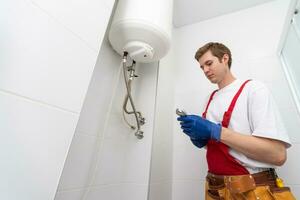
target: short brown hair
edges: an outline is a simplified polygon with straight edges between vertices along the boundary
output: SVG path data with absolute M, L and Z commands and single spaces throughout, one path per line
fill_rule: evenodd
M 210 50 L 212 54 L 218 58 L 220 62 L 224 55 L 225 54 L 227 54 L 229 56 L 228 65 L 230 69 L 232 61 L 231 53 L 228 47 L 227 48 L 224 44 L 215 42 L 210 42 L 199 48 L 195 54 L 195 59 L 198 61 L 206 52 Z

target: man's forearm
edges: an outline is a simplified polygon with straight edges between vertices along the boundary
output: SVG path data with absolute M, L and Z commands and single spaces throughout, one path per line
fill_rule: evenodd
M 284 143 L 279 141 L 265 138 L 248 135 L 244 135 L 227 128 L 222 127 L 221 136 L 221 142 L 238 151 L 244 154 L 248 157 L 258 161 L 260 161 L 279 166 L 285 163 L 286 157 L 286 149 Z

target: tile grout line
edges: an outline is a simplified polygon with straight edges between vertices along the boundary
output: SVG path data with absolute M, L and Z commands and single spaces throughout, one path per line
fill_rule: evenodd
M 4 90 L 0 88 L 0 94 L 1 94 L 14 97 L 20 99 L 21 99 L 28 102 L 36 104 L 43 106 L 49 107 L 53 109 L 53 108 L 61 111 L 73 114 L 79 116 L 79 112 L 74 111 L 58 106 L 41 101 L 31 98 L 21 95 L 20 95 L 16 93 L 5 90 Z
M 93 189 L 102 188 L 100 187 L 105 187 L 118 186 L 126 184 L 129 185 L 137 185 L 146 186 L 147 188 L 148 184 L 146 183 L 130 182 L 121 182 L 117 183 L 107 183 L 103 184 L 91 185 L 87 187 L 77 187 L 64 189 L 60 189 L 56 192 L 59 193 L 70 192 L 79 191 L 83 191 L 87 189 L 88 188 Z
M 93 167 L 94 168 L 89 170 L 88 176 L 88 180 L 83 193 L 81 200 L 86 200 L 91 188 L 93 187 L 96 179 L 96 174 L 99 169 L 99 167 L 101 164 L 103 158 L 101 156 L 99 159 L 100 154 L 104 153 L 103 152 L 103 143 L 110 119 L 111 112 L 113 105 L 113 104 L 117 91 L 120 80 L 121 73 L 122 69 L 122 63 L 121 63 L 118 70 L 113 91 L 111 98 L 111 100 L 108 106 L 108 110 L 106 114 L 104 125 L 102 130 L 98 130 L 96 147 L 94 157 L 92 163 Z M 101 136 L 99 136 L 100 132 L 102 132 Z

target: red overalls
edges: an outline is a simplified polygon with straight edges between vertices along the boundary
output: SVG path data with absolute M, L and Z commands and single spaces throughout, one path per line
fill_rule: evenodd
M 221 142 L 220 142 L 213 140 L 209 140 L 207 144 L 207 151 L 206 158 L 207 156 L 208 170 L 209 172 L 218 175 L 240 175 L 249 174 L 248 170 L 237 161 L 234 157 L 229 154 L 229 147 Z M 234 108 L 236 102 L 238 98 L 244 87 L 250 80 L 246 80 L 242 85 L 232 100 L 230 105 L 227 111 L 224 113 L 222 122 L 222 126 L 227 128 L 229 124 L 231 117 L 232 112 Z M 216 89 L 211 95 L 209 99 L 208 103 L 204 112 L 202 115 L 203 118 L 206 118 L 206 114 L 209 106 L 212 100 L 214 95 L 217 91 Z

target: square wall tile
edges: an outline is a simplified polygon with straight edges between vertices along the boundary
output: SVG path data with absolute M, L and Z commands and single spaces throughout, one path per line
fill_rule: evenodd
M 246 70 L 244 73 L 249 71 L 248 78 L 256 79 L 265 82 L 279 82 L 286 81 L 284 76 L 284 74 L 281 68 L 282 67 L 280 61 L 275 53 L 270 53 L 270 55 L 268 55 L 254 59 L 246 59 L 239 63 L 241 64 L 236 67 L 242 69 L 246 68 Z
M 148 200 L 172 200 L 172 183 L 170 180 L 169 182 L 151 183 L 149 189 L 149 196 Z
M 188 180 L 176 181 L 176 179 L 173 183 L 173 187 L 172 190 L 173 194 L 172 195 L 172 200 L 187 200 L 185 199 L 193 200 L 204 199 L 205 197 L 205 183 L 204 181 L 196 180 Z
M 276 81 L 264 82 L 266 86 L 267 86 L 271 93 L 274 98 L 276 104 L 280 110 L 278 110 L 282 112 L 280 113 L 286 112 L 284 108 L 288 107 L 296 109 L 296 105 L 293 98 L 290 87 L 289 86 L 285 78 L 283 76 L 282 79 L 280 79 Z
M 197 179 L 198 180 L 205 180 L 206 175 L 207 173 L 206 154 L 206 150 L 202 148 L 202 149 L 195 147 L 191 142 L 185 146 L 174 146 L 173 159 L 173 179 L 176 180 L 187 180 L 185 179 L 193 180 Z
M 3 41 L 1 43 L 0 52 L 5 52 L 0 54 L 0 89 L 6 91 L 38 101 L 76 112 L 80 112 L 83 102 L 97 57 L 97 52 L 89 48 L 84 42 L 40 9 L 32 5 L 29 1 L 19 0 L 7 0 L 1 4 L 0 11 L 0 23 L 2 27 L 1 37 Z
M 158 145 L 157 143 L 154 147 L 152 143 L 151 163 L 150 184 L 154 184 L 155 183 L 173 179 L 172 167 L 173 169 L 173 150 L 171 144 L 164 144 Z
M 1 199 L 15 199 L 30 200 L 53 199 L 58 185 L 59 179 L 61 175 L 67 154 L 75 129 L 78 119 L 78 115 L 51 107 L 43 105 L 18 97 L 0 92 L 0 103 L 1 107 L 0 120 L 0 134 L 1 138 L 0 147 L 0 156 L 2 160 L 0 167 L 1 178 L 0 185 Z
M 111 108 L 111 102 L 115 95 L 120 95 L 115 91 L 118 91 L 119 81 L 124 81 L 119 79 L 124 77 L 120 77 L 121 69 L 121 56 L 114 51 L 109 44 L 107 37 L 106 36 L 102 44 L 89 87 L 86 96 L 80 116 L 77 128 L 80 132 L 83 132 L 90 135 L 102 137 L 105 124 Z M 120 107 L 122 105 L 117 105 Z
M 287 132 L 292 143 L 300 143 L 300 135 L 298 130 L 299 128 L 300 119 L 299 112 L 296 107 L 293 104 L 288 106 L 287 105 L 281 106 L 279 108 L 281 112 L 280 113 L 282 120 L 285 126 Z
M 150 170 L 151 144 L 145 139 L 141 140 L 137 139 L 133 134 L 127 141 L 122 140 L 106 139 L 103 142 L 103 146 L 99 155 L 100 157 L 97 171 L 95 175 L 95 181 L 92 185 L 96 186 L 108 184 L 131 183 L 145 184 L 148 183 Z
M 97 137 L 81 134 L 77 132 L 76 133 L 73 138 L 64 167 L 63 172 L 60 179 L 59 187 L 59 191 L 66 190 L 81 188 L 88 186 L 89 181 L 92 170 L 97 158 L 97 154 L 101 144 L 101 140 L 97 140 Z
M 94 50 L 98 52 L 108 24 L 112 10 L 114 1 L 102 0 L 90 0 L 86 1 L 82 0 L 73 1 L 63 0 L 31 0 L 33 4 L 52 17 L 72 32 L 81 39 L 86 42 L 86 44 Z

